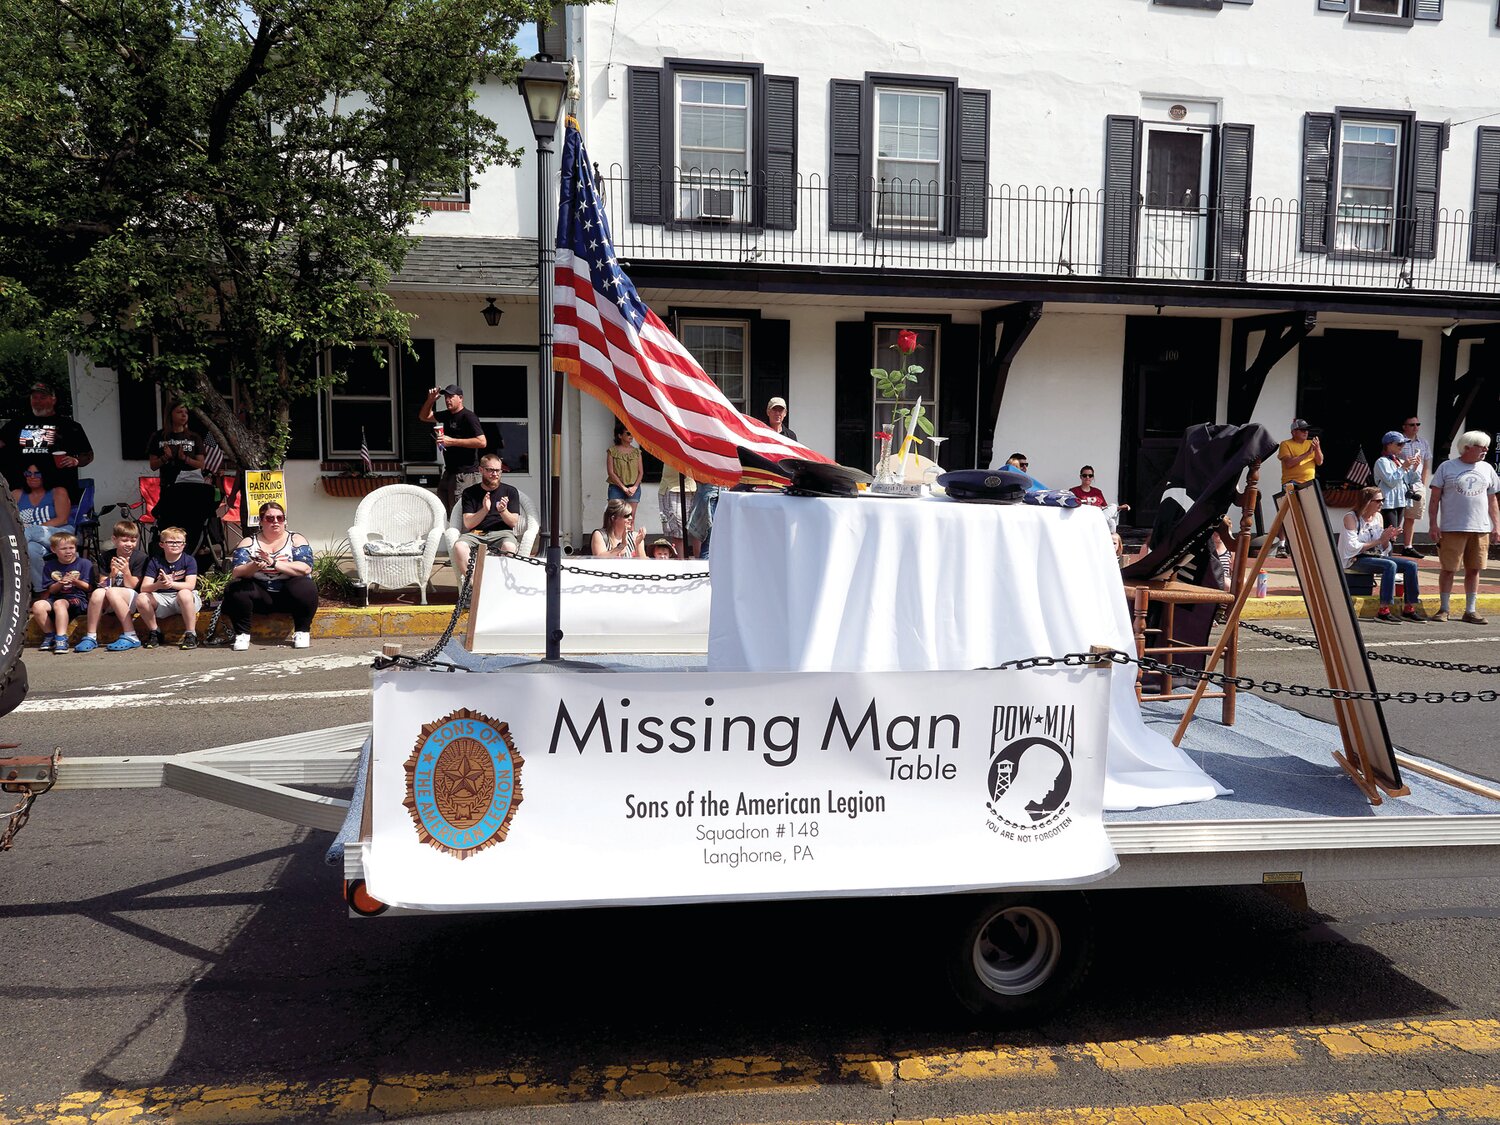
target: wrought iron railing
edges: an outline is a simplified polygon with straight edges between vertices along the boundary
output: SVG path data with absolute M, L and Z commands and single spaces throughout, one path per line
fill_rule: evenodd
M 1180 198 L 1163 207 L 1134 193 L 1124 198 L 1090 190 L 1002 185 L 962 185 L 957 192 L 919 183 L 827 181 L 818 176 L 765 178 L 752 182 L 721 176 L 630 176 L 617 165 L 602 177 L 618 255 L 630 261 L 898 270 L 1065 279 L 1152 280 L 1271 288 L 1312 287 L 1470 296 L 1500 294 L 1495 215 L 1400 210 L 1305 214 L 1298 200 L 1257 198 L 1247 201 Z M 1321 234 L 1330 250 L 1303 249 Z

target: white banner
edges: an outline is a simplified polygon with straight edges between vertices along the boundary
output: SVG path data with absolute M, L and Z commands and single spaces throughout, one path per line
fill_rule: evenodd
M 1106 875 L 1116 863 L 1101 821 L 1109 684 L 1108 670 L 789 674 L 440 672 L 388 669 L 375 674 L 371 841 L 366 854 L 367 889 L 384 904 L 431 909 L 497 909 L 791 897 L 826 897 L 1071 883 Z

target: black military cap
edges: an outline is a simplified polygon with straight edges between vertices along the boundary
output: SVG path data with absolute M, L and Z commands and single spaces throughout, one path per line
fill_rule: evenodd
M 936 482 L 945 489 L 948 496 L 956 500 L 993 503 L 1017 503 L 1036 482 L 1030 475 L 1007 466 L 990 470 L 957 470 L 940 475 Z
M 838 464 L 803 459 L 789 458 L 778 462 L 778 469 L 792 481 L 785 491 L 787 495 L 823 497 L 857 497 L 859 484 L 869 484 L 872 477 L 862 471 Z

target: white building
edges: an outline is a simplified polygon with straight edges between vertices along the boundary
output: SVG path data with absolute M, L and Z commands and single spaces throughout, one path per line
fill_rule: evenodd
M 1496 239 L 1500 186 L 1500 85 L 1489 56 L 1498 30 L 1490 0 L 997 0 L 980 8 L 935 0 L 920 10 L 884 0 L 704 5 L 700 0 L 617 0 L 613 6 L 570 9 L 546 46 L 576 62 L 583 137 L 602 174 L 623 268 L 737 404 L 759 417 L 771 395 L 785 395 L 798 437 L 848 464 L 869 467 L 879 415 L 868 368 L 888 364 L 894 331 L 915 328 L 948 468 L 1024 451 L 1041 480 L 1070 486 L 1086 461 L 1109 497 L 1130 502 L 1143 523 L 1184 426 L 1198 421 L 1261 422 L 1280 438 L 1295 414 L 1324 430 L 1325 476 L 1337 479 L 1361 447 L 1372 460 L 1381 434 L 1415 410 L 1441 456 L 1459 429 L 1500 426 L 1500 291 Z M 316 538 L 341 535 L 354 503 L 325 496 L 318 465 L 350 460 L 348 417 L 389 417 L 385 458 L 412 466 L 432 462 L 431 439 L 414 415 L 426 387 L 456 379 L 481 417 L 504 429 L 511 480 L 536 497 L 540 432 L 534 291 L 535 165 L 494 172 L 422 223 L 427 238 L 396 286 L 402 305 L 417 313 L 417 358 L 398 357 L 385 384 L 327 398 L 288 472 L 295 522 Z M 600 520 L 610 419 L 600 405 L 568 392 L 563 526 L 575 541 Z M 142 467 L 108 448 L 122 411 L 109 374 L 75 370 L 75 402 L 100 456 L 130 476 Z M 485 86 L 480 102 L 518 142 L 530 131 L 514 89 Z M 488 296 L 507 312 L 495 329 L 478 315 Z

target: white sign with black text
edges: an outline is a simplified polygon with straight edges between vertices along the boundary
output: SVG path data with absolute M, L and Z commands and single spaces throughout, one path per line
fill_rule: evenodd
M 391 668 L 375 673 L 370 839 L 365 855 L 367 888 L 381 903 L 425 909 L 503 909 L 789 897 L 827 897 L 1076 883 L 1106 875 L 1116 863 L 1101 820 L 1109 688 L 1108 671 L 1083 669 L 893 673 L 450 673 Z

